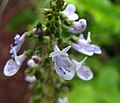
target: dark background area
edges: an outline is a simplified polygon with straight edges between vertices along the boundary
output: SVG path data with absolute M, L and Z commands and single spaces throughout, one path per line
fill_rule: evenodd
M 9 53 L 10 45 L 10 44 L 14 42 L 13 39 L 16 33 L 20 33 L 21 34 L 25 32 L 26 30 L 27 29 L 23 27 L 19 29 L 15 30 L 11 32 L 8 31 L 7 26 L 7 25 L 10 21 L 13 16 L 14 15 L 24 9 L 29 7 L 30 9 L 32 0 L 9 0 L 9 1 L 7 5 L 4 10 L 3 14 L 0 21 L 0 103 L 28 103 L 28 99 L 31 93 L 29 90 L 28 85 L 28 81 L 27 83 L 24 79 L 25 74 L 24 76 L 25 65 L 26 66 L 24 63 L 21 68 L 17 74 L 18 75 L 16 75 L 12 77 L 5 77 L 3 74 L 3 68 L 5 64 L 5 63 L 10 57 Z M 4 0 L 0 0 L 0 4 L 2 1 L 6 1 Z M 23 49 L 25 47 L 24 45 Z

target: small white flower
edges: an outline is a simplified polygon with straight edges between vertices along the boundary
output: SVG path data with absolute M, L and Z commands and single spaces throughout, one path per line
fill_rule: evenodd
M 74 68 L 74 64 L 72 62 L 68 57 L 67 51 L 72 47 L 70 46 L 67 47 L 61 51 L 60 50 L 56 44 L 54 47 L 54 52 L 50 53 L 49 57 L 52 57 L 52 61 L 54 62 L 54 66 L 55 70 L 58 75 L 66 80 L 71 80 L 74 76 L 75 72 Z
M 99 46 L 98 46 L 91 44 L 90 45 L 91 40 L 90 36 L 90 32 L 88 32 L 87 41 L 84 37 L 83 34 L 80 34 L 79 39 L 77 44 L 75 43 L 72 44 L 72 47 L 79 52 L 89 56 L 92 56 L 94 54 L 101 54 L 102 52 Z
M 66 97 L 62 99 L 60 98 L 58 99 L 58 103 L 69 103 L 68 100 L 68 98 Z
M 19 69 L 21 65 L 18 65 L 13 59 L 9 59 L 6 63 L 4 67 L 3 72 L 5 76 L 12 76 L 17 73 L 17 72 Z
M 32 83 L 36 81 L 36 80 L 35 76 L 26 75 L 25 78 L 26 81 Z
M 32 67 L 36 64 L 34 60 L 38 61 L 39 63 L 41 60 L 41 58 L 39 56 L 35 55 L 33 55 L 32 58 L 27 61 L 27 65 L 30 67 Z
M 21 47 L 25 40 L 25 32 L 20 38 L 20 35 L 18 33 L 14 38 L 15 42 L 14 40 L 15 46 L 14 47 L 17 53 L 19 51 Z M 10 53 L 13 53 L 12 49 L 11 48 Z M 11 44 L 11 46 L 12 46 L 12 45 Z
M 66 15 L 69 20 L 77 20 L 78 19 L 78 15 L 75 13 L 76 7 L 72 4 L 68 4 L 64 11 L 61 12 L 65 15 Z
M 87 24 L 85 19 L 81 19 L 78 21 L 73 21 L 72 27 L 70 27 L 70 32 L 74 33 L 74 34 L 83 32 L 86 28 Z
M 18 33 L 14 38 L 15 42 L 13 42 L 17 45 L 22 45 L 24 43 L 25 39 L 25 32 L 20 38 L 20 35 Z
M 72 60 L 76 67 L 76 72 L 78 77 L 83 80 L 89 80 L 93 78 L 93 74 L 89 67 L 88 67 L 84 65 L 87 58 L 86 56 L 82 61 L 78 62 L 76 60 Z
M 33 67 L 35 64 L 34 60 L 33 59 L 29 59 L 27 62 L 27 64 L 29 67 Z

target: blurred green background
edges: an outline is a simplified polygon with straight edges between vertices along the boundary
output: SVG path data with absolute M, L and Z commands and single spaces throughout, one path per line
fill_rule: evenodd
M 77 8 L 77 12 L 80 16 L 80 18 L 84 18 L 87 20 L 87 24 L 88 24 L 86 32 L 91 31 L 92 42 L 101 46 L 103 52 L 102 55 L 98 55 L 88 58 L 86 65 L 90 66 L 94 73 L 94 78 L 90 81 L 83 81 L 78 79 L 80 78 L 76 78 L 73 82 L 74 82 L 74 87 L 72 91 L 71 91 L 69 95 L 70 103 L 120 103 L 120 55 L 120 4 L 119 0 L 67 0 L 67 2 L 73 3 L 76 7 Z
M 67 3 L 71 3 L 75 5 L 76 7 L 76 11 L 79 15 L 79 18 L 85 18 L 87 21 L 87 28 L 85 32 L 84 33 L 86 36 L 88 31 L 91 31 L 92 43 L 94 43 L 100 46 L 101 46 L 102 51 L 102 55 L 94 55 L 93 57 L 89 57 L 87 61 L 86 60 L 86 65 L 90 67 L 92 70 L 94 74 L 94 78 L 92 80 L 88 81 L 84 81 L 80 80 L 77 76 L 72 80 L 73 86 L 73 87 L 68 95 L 70 103 L 120 103 L 120 0 L 66 0 Z M 40 8 L 44 7 L 48 7 L 49 3 L 50 0 L 29 0 L 30 3 L 29 6 L 22 7 L 25 9 L 21 9 L 12 15 L 9 21 L 8 23 L 7 21 L 6 29 L 5 29 L 8 33 L 12 32 L 17 33 L 22 32 L 29 29 L 33 28 L 37 20 L 41 20 L 44 24 L 44 17 L 41 13 L 39 9 Z M 78 57 L 77 55 L 78 60 L 81 60 L 81 53 Z

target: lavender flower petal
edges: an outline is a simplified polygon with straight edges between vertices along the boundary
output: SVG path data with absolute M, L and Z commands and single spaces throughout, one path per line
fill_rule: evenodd
M 18 65 L 13 59 L 9 59 L 6 63 L 4 69 L 3 73 L 4 73 L 5 76 L 12 76 L 17 73 L 17 72 L 19 69 L 21 65 Z
M 56 58 L 55 56 L 55 61 L 54 66 L 55 70 L 58 75 L 66 80 L 71 80 L 74 76 L 75 72 L 73 64 L 70 60 L 69 58 L 65 57 L 57 56 Z
M 83 32 L 86 28 L 87 24 L 85 19 L 81 19 L 78 21 L 73 21 L 73 23 L 71 27 L 70 28 L 70 32 L 74 33 L 75 34 Z
M 67 16 L 68 19 L 71 20 L 77 20 L 78 18 L 78 16 L 75 12 L 76 9 L 74 5 L 72 4 L 68 4 L 66 8 L 62 13 Z
M 85 66 L 83 66 L 80 68 L 79 69 L 77 72 L 78 77 L 83 80 L 89 80 L 93 78 L 93 74 L 89 67 Z
M 82 61 L 78 62 L 76 60 L 72 60 L 76 68 L 76 72 L 78 77 L 83 80 L 89 80 L 93 78 L 93 74 L 89 67 L 88 67 L 84 65 L 87 58 L 86 56 Z

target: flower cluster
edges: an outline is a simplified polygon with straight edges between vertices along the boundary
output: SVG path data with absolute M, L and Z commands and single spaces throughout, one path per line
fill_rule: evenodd
M 71 47 L 79 52 L 84 54 L 88 56 L 92 56 L 94 54 L 101 54 L 101 50 L 100 47 L 93 44 L 90 44 L 91 42 L 90 32 L 88 32 L 88 35 L 86 40 L 83 35 L 84 34 L 80 34 L 79 38 L 77 43 L 73 43 L 72 45 L 67 47 L 61 51 L 60 50 L 57 45 L 54 45 L 53 49 L 55 50 L 51 53 L 50 53 L 49 57 L 52 57 L 52 61 L 54 62 L 54 67 L 57 74 L 61 77 L 66 80 L 70 80 L 75 76 L 75 70 L 78 76 L 78 77 L 84 80 L 89 80 L 93 77 L 93 73 L 91 72 L 90 68 L 84 65 L 87 58 L 86 56 L 82 61 L 78 62 L 76 60 L 72 60 L 69 58 L 68 51 Z M 12 59 L 9 59 L 6 64 L 4 68 L 4 74 L 7 76 L 13 76 L 19 69 L 22 64 L 23 61 L 25 60 L 26 56 L 24 53 L 18 56 L 17 55 L 17 54 L 25 40 L 25 32 L 21 37 L 17 34 L 14 38 L 15 41 L 14 42 L 15 46 L 14 47 L 11 43 L 11 47 L 10 51 Z M 74 5 L 72 4 L 68 4 L 64 11 L 61 12 L 68 18 L 66 19 L 72 20 L 72 26 L 69 27 L 69 31 L 73 33 L 74 34 L 83 32 L 86 28 L 87 24 L 85 19 L 81 19 L 77 21 L 78 17 L 79 18 L 77 14 L 75 12 L 76 9 Z M 28 60 L 27 64 L 28 64 L 29 67 L 33 67 L 35 63 L 34 60 L 35 59 L 37 59 L 39 62 L 41 59 L 41 58 L 37 56 L 32 56 L 32 58 Z M 31 78 L 30 77 L 30 76 L 28 77 L 27 75 L 27 78 Z M 34 78 L 35 77 L 31 77 L 32 78 Z
M 69 56 L 68 58 L 68 54 L 67 52 L 71 47 L 79 52 L 84 54 L 88 56 L 92 56 L 94 54 L 100 54 L 102 53 L 100 47 L 93 44 L 90 44 L 91 42 L 90 32 L 88 32 L 87 41 L 84 37 L 83 34 L 80 34 L 78 41 L 78 44 L 74 43 L 70 46 L 67 47 L 61 51 L 60 50 L 56 44 L 53 49 L 55 50 L 48 56 L 51 57 L 52 57 L 52 61 L 54 62 L 54 67 L 57 74 L 61 77 L 66 80 L 70 80 L 74 77 L 75 73 L 75 70 L 77 74 L 80 79 L 84 80 L 88 80 L 92 79 L 93 75 L 93 74 L 89 67 L 84 65 L 87 58 L 86 56 L 82 61 L 79 62 L 75 60 L 70 60 Z M 73 21 L 72 25 L 69 30 L 70 31 L 75 34 L 78 33 L 79 33 L 83 32 L 86 28 L 87 24 L 85 19 L 81 19 L 78 21 Z M 76 9 L 74 5 L 70 4 L 68 4 L 64 11 L 61 12 L 70 20 L 76 20 L 78 19 L 78 15 L 75 12 Z
M 44 12 L 46 19 L 45 25 L 44 25 L 39 22 L 37 24 L 34 29 L 30 31 L 25 33 L 21 36 L 17 34 L 14 38 L 14 45 L 11 44 L 10 47 L 11 47 L 9 52 L 11 55 L 11 59 L 8 60 L 5 65 L 4 68 L 3 72 L 5 76 L 11 76 L 15 75 L 21 66 L 24 60 L 28 58 L 27 62 L 27 66 L 30 67 L 25 71 L 29 71 L 27 75 L 25 76 L 25 80 L 31 83 L 35 83 L 42 84 L 43 88 L 39 86 L 37 86 L 35 87 L 38 88 L 33 90 L 39 90 L 41 94 L 41 98 L 46 95 L 44 93 L 48 93 L 46 92 L 45 91 L 42 96 L 41 90 L 46 87 L 45 83 L 47 83 L 47 85 L 51 87 L 55 84 L 58 85 L 54 88 L 61 89 L 62 86 L 57 82 L 61 80 L 61 78 L 65 80 L 71 80 L 75 76 L 75 72 L 80 79 L 85 80 L 90 80 L 93 78 L 93 74 L 91 70 L 88 66 L 84 65 L 88 57 L 92 56 L 95 54 L 101 54 L 102 52 L 99 46 L 92 44 L 91 43 L 91 36 L 90 32 L 88 32 L 87 39 L 85 39 L 83 34 L 81 33 L 86 30 L 87 24 L 87 23 L 85 19 L 79 19 L 79 17 L 77 13 L 75 13 L 76 9 L 76 7 L 72 4 L 65 5 L 64 0 L 54 0 L 51 4 L 51 8 L 49 9 L 45 9 Z M 25 40 L 25 36 L 26 37 L 34 39 L 39 42 L 39 45 L 36 43 L 34 50 L 30 50 L 33 52 L 23 52 L 23 54 L 18 55 L 18 53 Z M 68 53 L 70 49 L 76 50 L 77 51 L 82 54 L 87 55 L 80 61 L 78 61 L 74 59 L 70 58 L 70 54 L 68 54 Z M 68 39 L 69 37 L 70 39 L 71 35 L 65 36 L 65 37 L 61 35 L 64 31 L 65 27 L 67 27 L 68 32 L 75 36 L 78 39 L 74 40 Z M 60 99 L 59 98 L 58 103 L 68 103 L 68 98 L 63 98 L 65 99 Z M 61 77 L 58 81 L 58 78 L 53 78 L 55 77 L 53 72 L 54 68 L 59 77 Z M 55 92 L 54 90 L 53 95 L 55 95 L 56 90 Z M 63 7 L 66 6 L 66 7 L 63 11 Z M 74 34 L 79 34 L 79 38 L 78 36 Z M 52 80 L 50 76 L 53 76 Z M 49 58 L 51 56 L 52 60 Z M 62 46 L 67 47 L 65 48 Z M 63 48 L 62 50 L 59 49 Z M 38 91 L 37 94 L 39 95 Z M 37 81 L 41 83 L 36 82 Z M 75 41 L 77 42 L 72 42 Z M 50 96 L 53 97 L 55 96 Z

